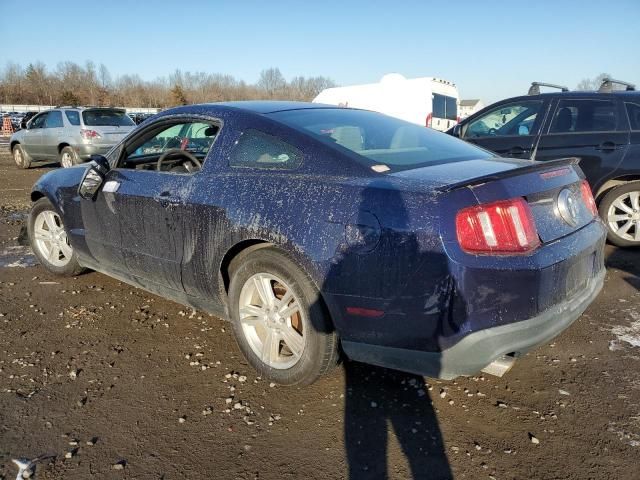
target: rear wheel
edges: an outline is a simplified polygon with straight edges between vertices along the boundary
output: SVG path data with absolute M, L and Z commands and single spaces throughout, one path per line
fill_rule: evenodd
M 601 217 L 607 226 L 608 232 L 607 239 L 613 244 L 621 247 L 640 246 L 640 182 L 632 182 L 610 189 L 599 204 L 599 212 Z
M 33 206 L 29 216 L 28 229 L 31 246 L 38 259 L 46 269 L 58 275 L 69 276 L 77 275 L 85 270 L 78 262 L 76 254 L 70 244 L 61 218 L 47 198 L 40 198 Z
M 18 167 L 24 169 L 28 169 L 31 164 L 31 158 L 27 155 L 22 146 L 18 144 L 14 146 L 12 153 L 15 162 Z
M 60 163 L 63 168 L 68 168 L 72 166 L 76 165 L 80 163 L 78 156 L 74 150 L 71 147 L 67 146 L 61 150 L 60 155 Z
M 229 289 L 229 303 L 234 332 L 238 344 L 247 359 L 260 374 L 275 382 L 286 385 L 309 385 L 336 364 L 338 357 L 338 340 L 318 291 L 306 274 L 286 255 L 273 248 L 263 248 L 246 255 L 234 269 Z

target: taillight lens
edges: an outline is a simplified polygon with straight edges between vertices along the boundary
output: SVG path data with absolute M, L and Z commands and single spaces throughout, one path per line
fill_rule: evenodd
M 593 196 L 592 191 L 587 181 L 583 180 L 581 184 L 581 192 L 583 200 L 589 210 L 594 216 L 598 216 L 598 210 Z
M 524 253 L 531 251 L 538 247 L 540 242 L 530 208 L 527 202 L 522 197 L 513 199 L 470 207 L 460 210 L 456 216 L 456 228 L 458 241 L 462 249 L 467 252 L 477 254 L 501 254 Z
M 429 129 L 432 125 L 432 120 L 433 116 L 432 113 L 429 113 L 426 118 L 426 127 L 429 127 Z
M 81 136 L 85 139 L 101 138 L 101 136 L 97 131 L 88 129 L 81 129 L 80 132 Z

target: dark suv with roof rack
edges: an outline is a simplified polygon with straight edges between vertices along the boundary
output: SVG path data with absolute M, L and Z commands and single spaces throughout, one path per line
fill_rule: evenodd
M 640 246 L 640 94 L 632 84 L 606 78 L 598 91 L 569 92 L 567 88 L 556 85 L 534 82 L 526 96 L 514 97 L 493 104 L 470 116 L 448 131 L 448 133 L 493 151 L 502 156 L 542 161 L 566 157 L 577 157 L 595 195 L 601 217 L 607 226 L 609 242 L 619 246 Z M 560 92 L 540 93 L 540 86 L 558 88 Z M 622 85 L 625 90 L 614 90 L 614 84 Z

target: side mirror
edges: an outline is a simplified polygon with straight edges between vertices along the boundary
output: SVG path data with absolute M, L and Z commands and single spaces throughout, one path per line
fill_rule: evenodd
M 518 130 L 518 135 L 529 135 L 529 128 L 525 125 L 519 125 Z
M 20 128 L 23 129 L 27 130 L 28 128 L 28 122 L 24 120 L 23 119 L 20 123 Z
M 88 200 L 93 200 L 104 182 L 104 180 L 110 168 L 108 160 L 103 155 L 93 155 L 86 172 L 85 173 L 78 188 L 78 193 L 81 198 Z
M 457 123 L 453 128 L 451 132 L 451 135 L 458 138 L 461 138 L 462 131 L 462 127 L 461 124 Z

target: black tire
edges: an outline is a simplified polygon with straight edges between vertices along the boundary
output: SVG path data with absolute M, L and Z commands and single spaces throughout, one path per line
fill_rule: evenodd
M 42 265 L 49 271 L 57 275 L 64 276 L 75 276 L 87 270 L 79 264 L 75 251 L 71 247 L 72 254 L 68 257 L 68 261 L 63 265 L 54 265 L 47 259 L 45 253 L 41 248 L 34 235 L 36 220 L 41 213 L 47 211 L 53 212 L 60 221 L 60 226 L 64 228 L 59 215 L 49 200 L 45 196 L 34 203 L 30 212 L 28 220 L 28 231 L 30 244 L 34 253 Z
M 12 155 L 16 164 L 19 168 L 26 169 L 30 168 L 32 160 L 30 156 L 26 153 L 20 144 L 18 144 L 13 147 L 12 151 Z
M 635 240 L 627 238 L 623 238 L 612 226 L 609 221 L 609 211 L 613 203 L 621 197 L 633 192 L 640 192 L 640 182 L 636 181 L 623 184 L 613 188 L 608 191 L 599 203 L 599 214 L 607 228 L 607 239 L 610 243 L 620 247 L 627 247 L 640 246 L 640 240 Z M 640 227 L 640 209 L 633 209 L 638 211 L 628 214 L 633 216 L 629 219 L 636 223 L 630 229 L 635 233 Z
M 60 152 L 60 159 L 59 159 L 61 167 L 65 168 L 73 166 L 82 163 L 77 154 L 70 146 L 65 146 Z M 69 161 L 65 161 L 65 157 L 69 159 Z
M 249 362 L 264 378 L 282 385 L 310 385 L 337 364 L 339 356 L 338 337 L 334 329 L 327 310 L 316 287 L 311 280 L 296 264 L 289 256 L 273 247 L 255 249 L 240 257 L 239 262 L 234 264 L 229 289 L 229 310 L 235 337 L 239 347 Z M 247 340 L 240 321 L 240 297 L 243 286 L 254 274 L 265 273 L 276 276 L 281 279 L 290 287 L 301 308 L 305 313 L 303 327 L 305 338 L 305 346 L 300 357 L 294 365 L 285 369 L 274 368 L 263 361 L 252 349 Z

